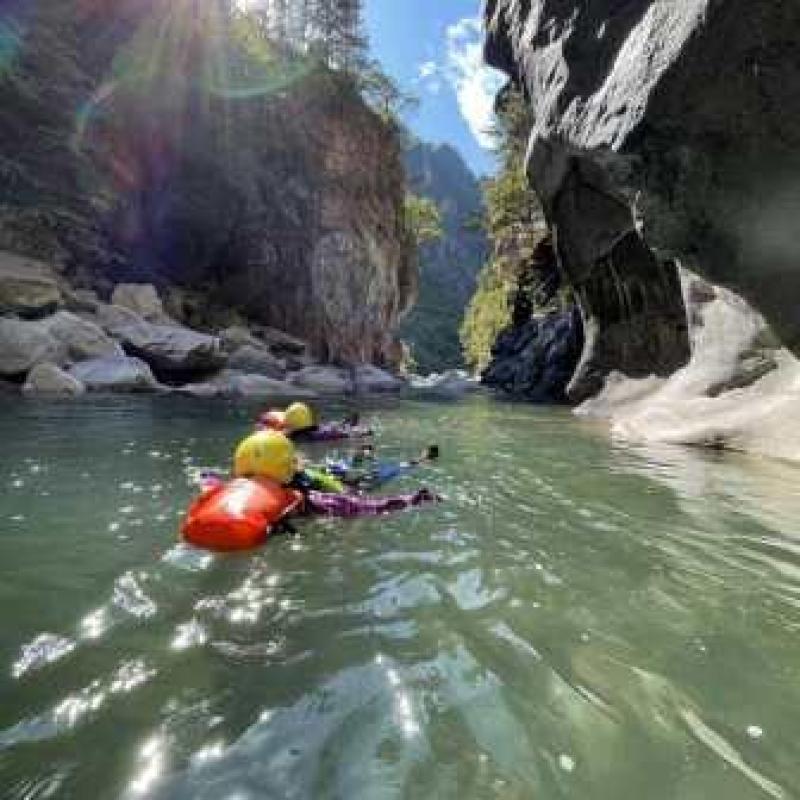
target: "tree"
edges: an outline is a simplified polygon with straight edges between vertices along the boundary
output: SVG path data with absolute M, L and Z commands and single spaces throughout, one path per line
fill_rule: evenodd
M 405 217 L 405 227 L 417 248 L 440 240 L 444 234 L 441 213 L 437 205 L 432 200 L 407 192 L 404 209 Z

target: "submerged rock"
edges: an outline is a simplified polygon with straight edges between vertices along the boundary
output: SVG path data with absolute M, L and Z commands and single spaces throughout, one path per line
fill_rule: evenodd
M 41 322 L 20 320 L 11 318 L 0 318 L 0 376 L 17 376 L 25 374 L 38 363 L 48 362 L 63 364 L 66 357 L 66 348 Z
M 532 319 L 521 326 L 508 329 L 499 336 L 492 351 L 492 360 L 482 377 L 483 384 L 537 403 L 564 403 L 567 398 L 567 389 L 580 359 L 583 346 L 583 329 L 580 314 L 575 308 L 569 311 L 553 313 L 538 319 Z
M 0 313 L 15 313 L 25 317 L 38 317 L 53 311 L 62 303 L 63 297 L 54 271 L 45 263 L 7 252 L 0 252 Z
M 81 362 L 70 368 L 69 375 L 83 383 L 90 391 L 111 391 L 120 392 L 155 391 L 160 387 L 148 365 L 140 359 L 124 356 L 112 356 L 93 359 Z
M 39 363 L 31 370 L 23 387 L 24 392 L 30 394 L 51 394 L 73 396 L 85 394 L 86 388 L 82 382 L 53 363 Z

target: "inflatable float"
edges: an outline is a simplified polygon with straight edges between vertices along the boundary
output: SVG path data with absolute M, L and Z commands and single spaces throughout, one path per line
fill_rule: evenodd
M 263 545 L 279 523 L 303 505 L 302 493 L 284 487 L 274 481 L 260 478 L 239 478 L 226 483 L 219 483 L 209 488 L 192 504 L 182 525 L 181 534 L 184 541 L 196 547 L 219 552 L 233 552 L 253 549 Z

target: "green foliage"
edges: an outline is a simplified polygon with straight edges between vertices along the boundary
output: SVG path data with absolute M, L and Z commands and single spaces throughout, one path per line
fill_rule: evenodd
M 485 183 L 486 225 L 492 248 L 492 255 L 480 275 L 478 288 L 469 305 L 461 329 L 461 338 L 465 360 L 474 370 L 482 370 L 488 365 L 493 344 L 499 333 L 511 323 L 512 299 L 531 260 L 537 244 L 545 232 L 538 199 L 529 184 L 525 169 L 525 158 L 528 136 L 532 126 L 531 114 L 523 96 L 519 92 L 510 91 L 505 94 L 493 135 L 500 166 L 497 176 Z
M 440 240 L 444 234 L 441 213 L 436 203 L 429 199 L 407 192 L 404 205 L 405 227 L 413 242 L 417 248 Z

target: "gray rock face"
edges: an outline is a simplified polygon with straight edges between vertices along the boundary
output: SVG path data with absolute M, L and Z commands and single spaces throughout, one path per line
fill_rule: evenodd
M 69 360 L 76 362 L 100 357 L 121 356 L 123 352 L 120 346 L 115 342 L 97 325 L 70 312 L 62 311 L 42 320 L 41 324 L 48 333 L 62 344 L 66 351 L 66 355 Z
M 24 316 L 37 317 L 52 311 L 61 303 L 63 298 L 54 273 L 50 267 L 44 263 L 7 252 L 0 252 L 0 313 L 12 312 Z
M 562 403 L 566 401 L 567 390 L 580 358 L 584 343 L 582 321 L 577 309 L 564 312 L 557 312 L 540 319 L 532 319 L 521 326 L 508 329 L 499 336 L 493 350 L 492 361 L 482 377 L 483 383 L 488 386 L 500 389 L 514 396 L 527 399 L 537 403 Z
M 60 364 L 64 362 L 66 355 L 66 349 L 47 329 L 41 322 L 27 321 L 10 318 L 0 318 L 0 376 L 16 376 L 25 374 L 38 363 L 49 362 Z
M 599 264 L 608 260 L 621 241 L 636 231 L 637 221 L 649 245 L 678 258 L 696 272 L 739 293 L 764 314 L 784 344 L 800 353 L 800 268 L 800 239 L 796 234 L 800 192 L 800 60 L 796 55 L 800 30 L 800 3 L 740 0 L 652 0 L 573 2 L 489 0 L 486 7 L 488 60 L 525 87 L 537 119 L 529 143 L 529 172 L 557 237 L 562 267 L 575 286 L 591 280 Z M 626 262 L 614 259 L 613 270 L 603 269 L 626 293 L 631 287 Z M 667 352 L 658 332 L 650 344 Z M 664 306 L 669 328 L 672 300 Z
M 263 347 L 255 347 L 251 345 L 243 345 L 234 351 L 228 358 L 228 368 L 237 370 L 247 373 L 264 376 L 275 379 L 281 379 L 286 375 L 285 363 L 274 356 Z
M 23 391 L 28 394 L 39 394 L 77 396 L 84 394 L 86 389 L 82 382 L 54 364 L 48 363 L 39 363 L 31 370 L 23 387 Z
M 124 356 L 113 356 L 87 360 L 73 366 L 69 371 L 69 375 L 81 382 L 91 391 L 117 391 L 121 392 L 152 391 L 160 388 L 149 366 L 141 360 Z

